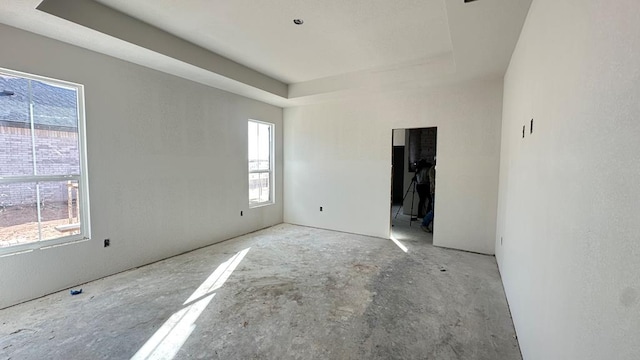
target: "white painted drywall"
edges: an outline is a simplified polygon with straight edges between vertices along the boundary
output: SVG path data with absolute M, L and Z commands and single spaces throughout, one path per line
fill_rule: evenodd
M 498 221 L 496 240 L 496 254 L 523 355 L 525 360 L 604 359 L 631 360 L 640 357 L 640 35 L 640 3 L 636 0 L 607 1 L 603 0 L 534 0 L 518 44 L 505 78 Z M 529 120 L 534 117 L 534 133 L 529 135 Z M 522 126 L 527 124 L 526 135 L 522 140 Z
M 434 241 L 436 245 L 492 254 L 494 250 L 502 102 L 502 78 L 433 89 L 373 95 L 368 98 L 284 109 L 285 164 L 285 222 L 388 238 L 390 227 L 390 213 L 392 128 L 438 127 L 438 160 L 435 231 Z
M 394 129 L 393 132 L 393 146 L 405 146 L 405 133 L 406 133 L 405 129 Z
M 0 25 L 0 49 L 0 66 L 17 70 L 79 83 L 85 86 L 92 241 L 0 258 L 0 308 L 101 277 L 282 222 L 282 109 L 235 95 L 16 29 Z M 276 205 L 248 209 L 247 122 L 249 118 L 276 123 Z M 103 248 L 101 241 L 110 237 L 111 247 Z

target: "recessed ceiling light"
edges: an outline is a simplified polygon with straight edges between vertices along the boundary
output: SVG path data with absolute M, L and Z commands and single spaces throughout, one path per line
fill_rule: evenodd
M 294 18 L 293 23 L 297 25 L 301 25 L 305 22 L 301 19 L 295 19 Z

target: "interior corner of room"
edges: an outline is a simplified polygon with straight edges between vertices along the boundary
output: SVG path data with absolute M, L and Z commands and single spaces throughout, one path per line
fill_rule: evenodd
M 109 319 L 109 326 L 120 326 L 130 340 L 114 358 L 154 358 L 164 353 L 209 357 L 286 357 L 296 351 L 300 358 L 412 358 L 425 355 L 440 359 L 636 359 L 640 351 L 640 221 L 640 71 L 640 3 L 635 0 L 476 0 L 437 0 L 376 4 L 363 0 L 325 4 L 286 0 L 273 5 L 238 2 L 130 2 L 123 0 L 9 0 L 0 9 L 0 126 L 0 312 L 8 325 L 0 325 L 0 349 L 15 358 L 37 356 L 24 344 L 33 343 L 51 350 L 38 310 L 23 316 L 12 312 L 17 306 L 52 307 L 57 325 L 70 308 L 99 304 L 107 315 L 115 306 L 142 311 Z M 70 327 L 56 336 L 82 355 Z M 137 291 L 145 292 L 155 320 L 146 319 Z M 256 298 L 271 306 L 247 321 L 253 310 Z M 405 338 L 393 346 L 383 332 Z M 209 336 L 216 339 L 201 347 L 194 343 Z M 163 275 L 174 282 L 161 292 Z M 408 321 L 405 327 L 394 325 L 394 316 Z M 244 339 L 233 349 L 223 347 L 235 339 Z M 362 334 L 360 341 L 336 335 Z M 209 320 L 210 330 L 193 324 Z M 315 337 L 328 341 L 309 347 Z M 429 341 L 449 339 L 445 347 Z M 162 334 L 176 335 L 168 344 Z

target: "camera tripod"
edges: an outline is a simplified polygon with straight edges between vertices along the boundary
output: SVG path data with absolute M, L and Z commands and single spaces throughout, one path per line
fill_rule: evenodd
M 416 188 L 416 182 L 415 175 L 412 179 L 410 184 L 402 199 L 402 206 L 398 208 L 398 209 L 395 216 L 396 220 L 400 211 L 404 206 L 405 200 L 409 192 L 409 191 L 413 190 L 412 193 L 411 204 L 410 221 L 409 225 L 411 226 L 412 225 L 412 221 L 417 221 L 417 218 L 414 218 L 413 215 L 414 203 Z

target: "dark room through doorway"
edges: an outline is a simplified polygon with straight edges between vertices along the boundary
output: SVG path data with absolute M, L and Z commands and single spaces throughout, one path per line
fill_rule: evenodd
M 437 127 L 428 127 L 426 128 L 394 129 L 392 145 L 392 178 L 390 220 L 391 226 L 391 238 L 401 241 L 421 241 L 433 243 L 433 225 L 432 221 L 425 229 L 421 227 L 423 218 L 433 209 L 435 188 L 435 176 L 429 182 L 429 174 L 434 175 L 437 158 Z

